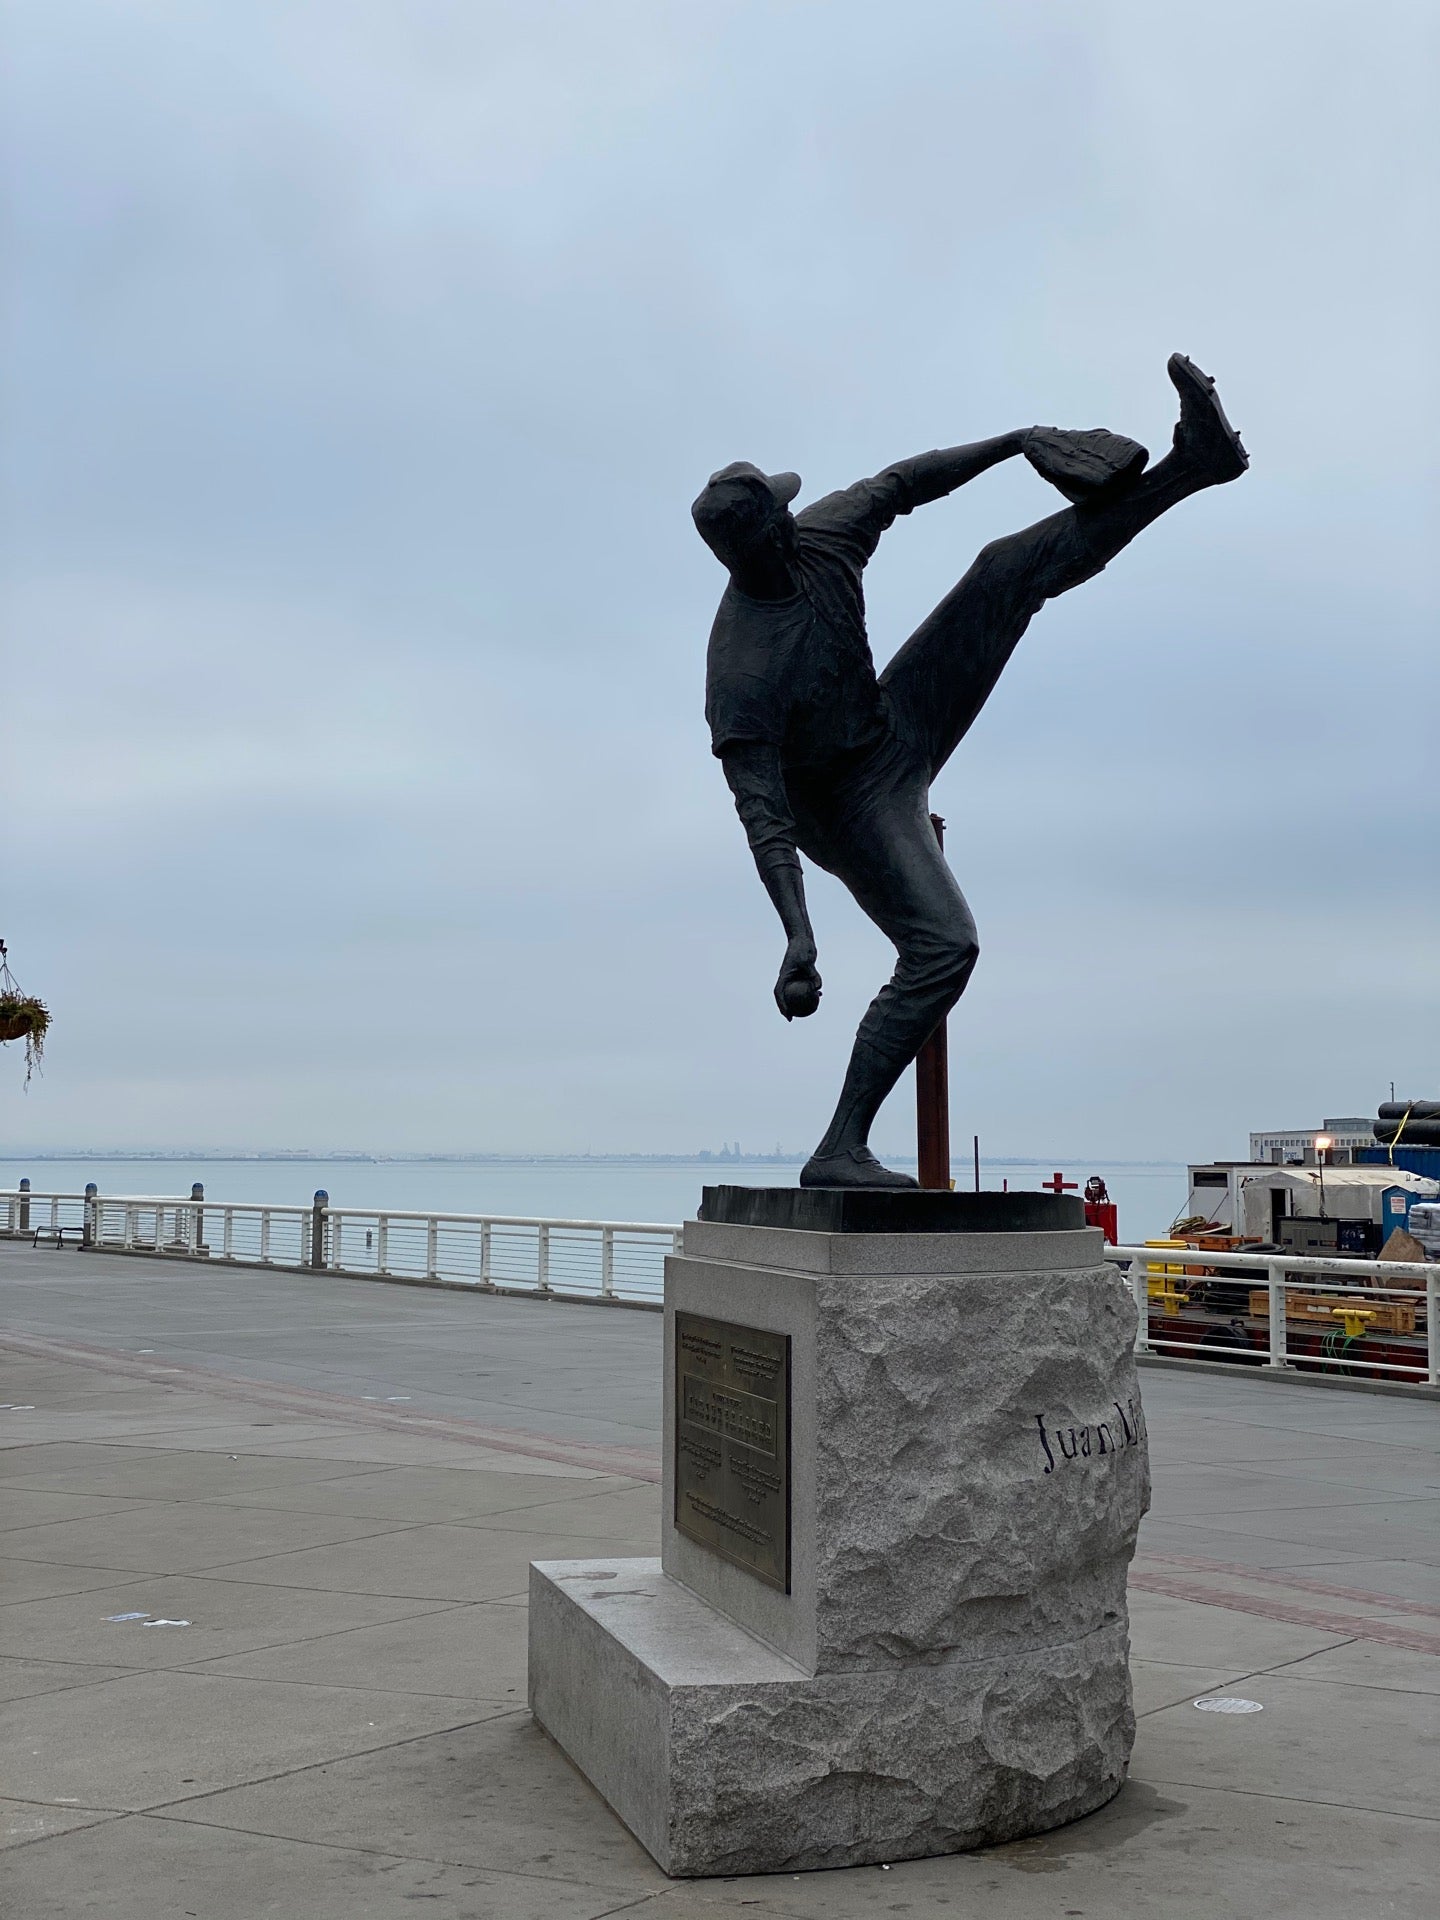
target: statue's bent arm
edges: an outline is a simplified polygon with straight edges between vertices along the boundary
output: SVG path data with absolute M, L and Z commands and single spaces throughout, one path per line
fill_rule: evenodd
M 797 515 L 797 523 L 807 531 L 848 535 L 863 543 L 865 560 L 873 554 L 881 536 L 897 516 L 949 495 L 994 465 L 1023 452 L 1028 430 L 1020 430 L 991 439 L 949 449 L 933 450 L 894 463 L 872 477 L 823 498 Z
M 814 1011 L 820 992 L 820 978 L 815 966 L 816 948 L 806 900 L 802 870 L 795 842 L 795 828 L 784 780 L 780 748 L 765 742 L 731 742 L 719 756 L 760 877 L 783 925 L 788 949 L 775 990 L 777 1005 L 787 1019 Z

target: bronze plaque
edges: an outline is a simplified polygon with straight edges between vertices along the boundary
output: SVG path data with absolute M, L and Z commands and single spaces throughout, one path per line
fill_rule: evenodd
M 790 1337 L 679 1311 L 675 1317 L 675 1399 L 674 1524 L 680 1532 L 783 1591 L 790 1591 Z

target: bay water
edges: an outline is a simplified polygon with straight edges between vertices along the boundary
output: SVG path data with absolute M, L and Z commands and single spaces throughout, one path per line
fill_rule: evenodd
M 694 1216 L 704 1184 L 795 1185 L 801 1163 L 520 1158 L 494 1161 L 184 1159 L 0 1159 L 0 1189 L 12 1189 L 27 1175 L 34 1191 L 80 1193 L 92 1179 L 103 1194 L 187 1197 L 193 1181 L 201 1181 L 210 1201 L 304 1205 L 322 1188 L 334 1205 L 366 1209 L 672 1224 Z M 1187 1199 L 1186 1169 L 1182 1163 L 1127 1164 L 1096 1160 L 1074 1161 L 1062 1169 L 1065 1179 L 1082 1183 L 1093 1173 L 1103 1177 L 1119 1210 L 1120 1239 L 1128 1243 L 1164 1235 Z M 982 1186 L 1037 1191 L 1052 1175 L 1051 1167 L 982 1159 Z M 957 1185 L 968 1189 L 973 1179 L 969 1165 L 957 1166 Z

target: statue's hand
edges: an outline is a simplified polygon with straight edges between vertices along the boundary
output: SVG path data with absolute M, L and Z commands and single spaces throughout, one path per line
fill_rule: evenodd
M 808 1017 L 818 1009 L 822 990 L 822 983 L 816 967 L 817 950 L 812 937 L 798 936 L 790 940 L 774 992 L 777 1007 L 787 1021 L 797 1017 Z

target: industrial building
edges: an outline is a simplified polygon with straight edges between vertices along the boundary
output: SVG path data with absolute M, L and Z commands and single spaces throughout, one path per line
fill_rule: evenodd
M 1314 1165 L 1316 1158 L 1316 1140 L 1321 1137 L 1328 1141 L 1329 1165 L 1349 1164 L 1356 1149 L 1375 1145 L 1374 1117 L 1353 1117 L 1326 1118 L 1319 1127 L 1253 1132 L 1249 1136 L 1249 1156 L 1251 1163 L 1294 1164 Z

